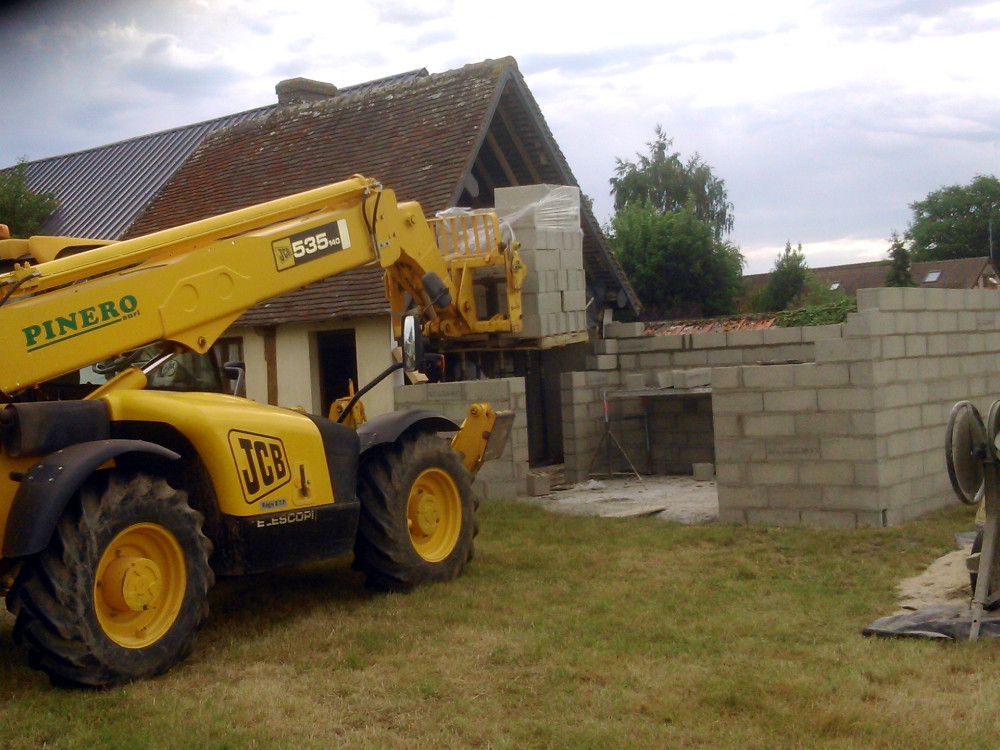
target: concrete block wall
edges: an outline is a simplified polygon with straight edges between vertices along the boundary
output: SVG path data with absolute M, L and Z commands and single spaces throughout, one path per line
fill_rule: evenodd
M 817 340 L 839 340 L 843 332 L 840 325 L 801 328 L 659 336 L 645 336 L 643 323 L 612 323 L 605 326 L 605 338 L 594 342 L 587 372 L 565 373 L 561 382 L 564 437 L 564 461 L 567 481 L 578 482 L 588 478 L 588 467 L 597 473 L 629 471 L 630 466 L 616 449 L 597 451 L 604 433 L 603 391 L 638 390 L 642 388 L 685 387 L 707 384 L 714 368 L 768 361 L 813 361 Z M 654 398 L 648 399 L 651 458 L 647 458 L 642 402 L 638 397 L 608 400 L 610 423 L 629 458 L 640 473 L 691 473 L 694 463 L 715 463 L 715 452 L 712 398 L 707 394 L 691 398 Z
M 436 410 L 461 425 L 470 404 L 487 401 L 495 410 L 514 409 L 515 416 L 506 448 L 500 458 L 486 463 L 477 474 L 473 487 L 481 498 L 508 499 L 526 495 L 527 489 L 528 459 L 528 444 L 525 383 L 522 377 L 476 380 L 397 386 L 394 390 L 396 409 L 421 408 Z
M 587 306 L 586 283 L 583 261 L 583 234 L 580 224 L 580 195 L 578 187 L 535 185 L 497 189 L 495 193 L 496 210 L 501 219 L 511 225 L 514 236 L 521 246 L 520 255 L 530 272 L 522 288 L 523 330 L 514 337 L 532 339 L 587 331 L 586 310 Z
M 1000 392 L 1000 295 L 994 290 L 938 290 L 885 288 L 858 291 L 859 310 L 843 326 L 843 337 L 816 340 L 814 361 L 801 364 L 733 366 L 713 370 L 712 386 L 717 478 L 721 520 L 746 523 L 801 524 L 820 526 L 891 525 L 954 503 L 944 464 L 944 429 L 953 403 L 968 398 L 984 411 Z

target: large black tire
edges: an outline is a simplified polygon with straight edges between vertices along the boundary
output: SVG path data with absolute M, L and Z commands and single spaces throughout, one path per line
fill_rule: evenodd
M 208 562 L 212 546 L 201 530 L 202 516 L 188 505 L 186 493 L 172 489 L 162 478 L 111 470 L 90 480 L 72 501 L 57 526 L 47 549 L 26 561 L 7 599 L 8 608 L 15 617 L 14 640 L 27 647 L 30 666 L 46 672 L 55 685 L 106 687 L 160 674 L 191 653 L 198 628 L 208 613 L 207 594 L 215 579 Z
M 393 444 L 374 449 L 364 456 L 359 471 L 359 495 L 361 510 L 353 567 L 365 574 L 367 587 L 382 591 L 408 591 L 418 585 L 455 579 L 473 557 L 474 540 L 479 528 L 475 514 L 478 505 L 471 487 L 472 477 L 448 442 L 433 434 L 418 432 L 406 435 Z

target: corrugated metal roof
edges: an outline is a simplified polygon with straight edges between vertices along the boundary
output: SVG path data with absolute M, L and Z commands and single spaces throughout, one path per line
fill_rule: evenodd
M 246 111 L 81 151 L 25 163 L 28 186 L 36 192 L 53 192 L 61 206 L 42 224 L 41 233 L 102 239 L 119 239 L 150 201 L 211 132 L 269 114 L 281 108 L 276 103 Z M 428 75 L 426 69 L 419 69 L 339 89 L 338 96 L 369 92 L 384 86 L 413 80 Z
M 28 185 L 36 192 L 53 192 L 61 205 L 43 224 L 41 233 L 117 240 L 153 197 L 210 132 L 274 111 L 276 104 L 191 125 L 142 136 L 96 148 L 26 163 Z

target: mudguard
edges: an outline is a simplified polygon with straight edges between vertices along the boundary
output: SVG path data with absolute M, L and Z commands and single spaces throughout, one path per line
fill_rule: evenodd
M 148 453 L 172 460 L 180 458 L 179 454 L 154 443 L 140 440 L 108 439 L 77 444 L 54 452 L 34 464 L 21 481 L 16 494 L 8 517 L 3 545 L 3 557 L 21 557 L 42 551 L 48 544 L 54 530 L 70 499 L 90 475 L 106 461 L 126 453 Z
M 396 411 L 374 417 L 363 424 L 357 430 L 361 443 L 361 454 L 377 446 L 394 442 L 407 430 L 414 426 L 418 425 L 423 429 L 434 432 L 456 432 L 461 426 L 434 410 L 419 410 Z

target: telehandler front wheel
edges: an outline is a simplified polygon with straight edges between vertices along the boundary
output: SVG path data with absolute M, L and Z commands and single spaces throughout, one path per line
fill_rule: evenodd
M 16 617 L 14 639 L 27 647 L 31 666 L 46 672 L 55 685 L 106 687 L 160 674 L 190 653 L 197 630 L 208 613 L 207 594 L 215 579 L 208 563 L 211 544 L 201 531 L 202 517 L 188 505 L 185 494 L 170 487 L 163 479 L 111 471 L 88 482 L 63 514 L 47 549 L 26 562 L 7 598 L 8 608 Z
M 473 556 L 474 537 L 479 532 L 475 514 L 477 504 L 471 487 L 472 477 L 448 442 L 431 433 L 415 433 L 402 438 L 394 444 L 375 449 L 364 456 L 359 472 L 359 495 L 361 511 L 355 550 L 354 568 L 365 573 L 367 586 L 382 591 L 407 591 L 420 584 L 449 580 L 459 576 Z

